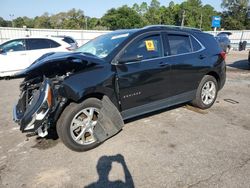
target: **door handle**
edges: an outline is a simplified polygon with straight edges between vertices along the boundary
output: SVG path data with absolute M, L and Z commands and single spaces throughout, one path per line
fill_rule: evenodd
M 201 59 L 203 59 L 207 57 L 203 54 L 200 54 L 199 57 Z
M 19 54 L 23 56 L 28 54 L 25 53 L 21 54 Z
M 161 62 L 159 63 L 160 67 L 165 67 L 170 66 L 168 63 L 164 62 Z

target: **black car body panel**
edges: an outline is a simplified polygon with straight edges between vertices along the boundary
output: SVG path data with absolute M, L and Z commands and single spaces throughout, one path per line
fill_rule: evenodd
M 52 87 L 54 103 L 50 110 L 48 117 L 46 117 L 46 121 L 57 121 L 58 117 L 67 104 L 71 102 L 78 103 L 89 97 L 101 98 L 103 96 L 107 96 L 121 113 L 124 119 L 129 118 L 155 110 L 190 101 L 194 99 L 197 88 L 204 75 L 211 75 L 216 78 L 220 89 L 224 86 L 226 75 L 226 66 L 219 47 L 213 36 L 194 29 L 158 26 L 147 27 L 147 28 L 131 30 L 117 31 L 113 32 L 119 36 L 128 35 L 128 37 L 111 51 L 107 56 L 102 58 L 86 53 L 77 52 L 65 53 L 52 53 L 44 55 L 35 62 L 27 69 L 15 76 L 15 78 L 25 77 L 20 90 L 26 90 L 38 83 L 42 83 L 46 80 L 50 80 Z M 138 56 L 136 59 L 124 62 L 121 61 L 122 57 L 129 51 L 128 49 L 138 42 L 145 40 L 150 43 L 155 39 L 157 42 L 155 48 L 158 54 L 154 56 L 154 52 L 147 48 L 152 57 L 144 59 Z M 172 35 L 187 37 L 190 45 L 190 51 L 185 54 L 185 49 L 179 49 L 184 51 L 180 54 L 174 54 L 173 48 L 169 42 Z M 19 118 L 19 123 L 23 127 L 28 124 Z M 35 88 L 41 92 L 41 86 Z M 18 104 L 22 103 L 23 98 L 21 97 Z M 24 119 L 28 119 L 32 117 L 21 117 Z M 140 50 L 134 50 L 136 54 Z M 15 112 L 13 116 L 18 116 Z
M 70 52 L 58 52 L 56 53 L 49 53 L 44 55 L 37 60 L 30 66 L 26 69 L 14 76 L 15 77 L 26 77 L 30 78 L 35 77 L 40 75 L 44 75 L 48 77 L 51 77 L 55 75 L 58 75 L 59 73 L 64 74 L 68 72 L 77 72 L 89 67 L 95 66 L 97 64 L 101 64 L 105 62 L 101 59 L 97 58 L 92 55 L 84 54 L 78 52 L 74 53 Z

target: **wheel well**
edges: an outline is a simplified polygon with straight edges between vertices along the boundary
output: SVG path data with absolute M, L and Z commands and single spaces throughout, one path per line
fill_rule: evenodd
M 102 100 L 102 99 L 104 95 L 105 94 L 99 93 L 90 93 L 92 94 L 88 94 L 83 97 L 79 102 L 81 102 L 88 98 L 96 98 L 100 100 Z
M 220 84 L 220 79 L 219 75 L 215 72 L 210 72 L 206 74 L 212 76 L 213 76 L 216 80 L 219 86 Z

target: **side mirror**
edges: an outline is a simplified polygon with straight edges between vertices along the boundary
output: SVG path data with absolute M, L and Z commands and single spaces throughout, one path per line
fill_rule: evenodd
M 121 65 L 122 64 L 129 62 L 133 62 L 140 61 L 144 58 L 143 57 L 142 55 L 134 55 L 128 56 L 124 55 L 122 56 L 118 59 L 118 61 Z

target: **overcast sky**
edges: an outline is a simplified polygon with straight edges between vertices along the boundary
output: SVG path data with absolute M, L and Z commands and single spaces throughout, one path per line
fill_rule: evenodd
M 152 0 L 2 0 L 0 4 L 0 17 L 9 20 L 20 16 L 24 16 L 33 17 L 42 15 L 45 11 L 51 14 L 55 14 L 63 11 L 67 11 L 73 8 L 79 9 L 83 10 L 86 15 L 92 17 L 100 17 L 109 9 L 114 7 L 118 7 L 126 4 L 131 6 L 135 3 L 147 2 L 149 4 Z M 221 10 L 220 5 L 221 0 L 202 0 L 203 4 L 209 4 L 213 6 L 217 10 Z M 167 6 L 171 0 L 159 0 L 161 4 Z M 175 3 L 179 3 L 183 2 L 183 0 L 174 0 Z

